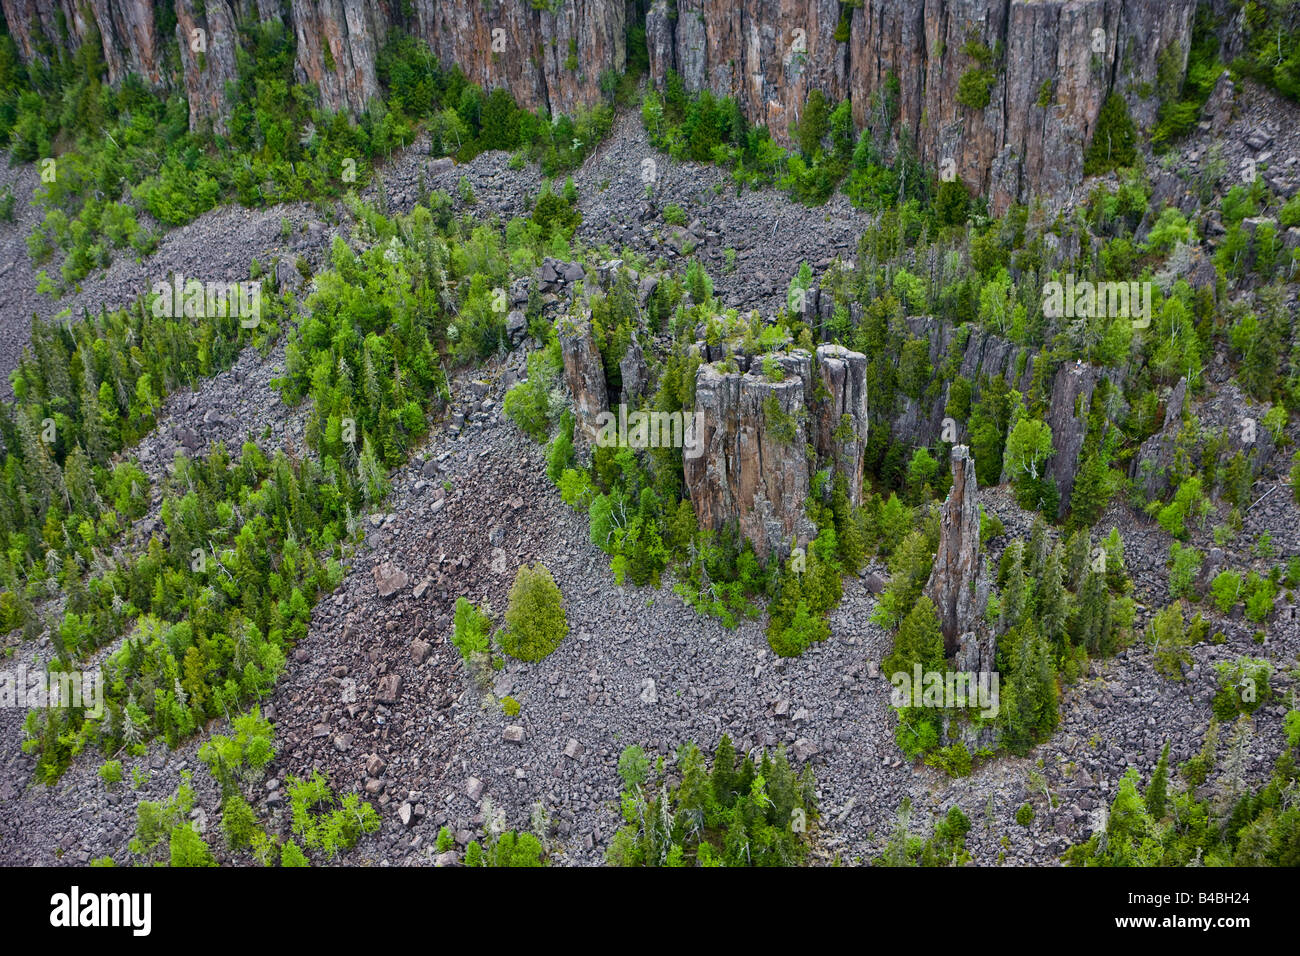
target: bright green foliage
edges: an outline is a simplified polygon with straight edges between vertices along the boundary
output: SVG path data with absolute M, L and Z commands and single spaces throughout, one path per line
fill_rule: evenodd
M 1223 570 L 1212 580 L 1210 589 L 1213 602 L 1220 613 L 1228 613 L 1240 598 L 1242 591 L 1242 577 L 1238 572 L 1230 570 Z
M 1219 688 L 1212 702 L 1212 711 L 1220 721 L 1229 721 L 1242 714 L 1251 714 L 1273 698 L 1273 692 L 1270 682 L 1273 668 L 1269 661 L 1242 656 L 1233 661 L 1222 661 L 1215 664 Z
M 560 354 L 558 341 L 553 341 L 548 348 L 530 353 L 527 360 L 527 379 L 516 385 L 506 394 L 503 406 L 506 413 L 517 426 L 536 441 L 541 442 L 548 438 L 552 425 L 552 403 L 551 392 L 556 386 L 560 369 Z
M 317 769 L 306 781 L 291 775 L 285 779 L 292 813 L 292 832 L 301 838 L 307 848 L 322 852 L 329 858 L 354 847 L 362 835 L 373 832 L 381 826 L 378 814 L 368 802 L 362 802 L 357 794 L 349 794 L 340 801 L 332 791 L 323 775 Z
M 491 620 L 486 614 L 463 596 L 457 598 L 454 608 L 452 642 L 467 663 L 477 655 L 489 654 Z
M 506 831 L 499 836 L 484 852 L 482 865 L 494 867 L 540 867 L 544 865 L 542 859 L 545 851 L 541 842 L 535 835 L 525 832 Z
M 959 79 L 956 98 L 959 103 L 972 109 L 979 110 L 987 106 L 991 98 L 991 90 L 996 80 L 995 74 L 990 70 L 979 68 L 971 68 L 964 72 Z
M 524 661 L 539 661 L 555 650 L 569 631 L 563 606 L 561 593 L 549 571 L 540 562 L 533 565 L 524 565 L 519 568 L 510 592 L 508 607 L 505 614 L 505 626 L 498 637 L 501 648 L 511 656 Z
M 111 788 L 122 781 L 123 777 L 122 768 L 122 763 L 118 760 L 109 760 L 104 762 L 99 771 L 99 775 L 105 786 Z
M 296 842 L 290 840 L 285 842 L 281 850 L 280 865 L 285 868 L 299 868 L 311 866 L 310 862 Z
M 1177 541 L 1171 545 L 1169 583 L 1171 597 L 1194 598 L 1194 580 L 1201 566 L 1202 554 L 1194 548 L 1181 546 Z
M 143 801 L 137 807 L 136 836 L 129 842 L 130 850 L 147 865 L 163 865 L 188 867 L 217 865 L 209 849 L 197 832 L 189 819 L 189 814 L 195 804 L 195 793 L 190 783 L 189 771 L 182 772 L 182 781 L 173 797 L 161 802 Z M 167 855 L 163 858 L 164 849 Z
M 261 717 L 260 708 L 255 706 L 247 712 L 233 719 L 232 726 L 234 732 L 232 736 L 214 735 L 199 748 L 198 755 L 228 797 L 237 793 L 239 784 L 249 785 L 260 779 L 276 752 L 273 740 L 273 729 L 269 721 Z
M 826 640 L 831 633 L 825 617 L 841 597 L 840 567 L 836 558 L 837 542 L 832 528 L 826 528 L 803 556 L 804 569 L 799 571 L 795 554 L 788 559 L 772 593 L 767 632 L 769 644 L 779 656 L 797 656 L 814 643 Z
M 1202 491 L 1202 483 L 1199 476 L 1191 476 L 1181 483 L 1170 502 L 1159 509 L 1156 515 L 1157 521 L 1165 531 L 1177 538 L 1186 538 L 1189 533 L 1186 522 L 1190 519 L 1197 519 L 1203 521 L 1211 506 L 1209 501 Z
M 223 800 L 221 828 L 228 845 L 233 850 L 243 849 L 251 845 L 257 822 L 253 809 L 243 797 L 237 794 L 232 794 Z
M 1192 643 L 1192 635 L 1185 624 L 1183 606 L 1180 601 L 1175 601 L 1153 616 L 1145 635 L 1148 643 L 1152 645 L 1155 671 L 1166 677 L 1175 680 L 1182 680 L 1185 672 L 1191 667 L 1192 661 L 1189 648 Z
M 452 850 L 455 846 L 455 838 L 453 833 L 445 824 L 439 831 L 436 842 L 436 848 L 439 853 L 444 853 Z

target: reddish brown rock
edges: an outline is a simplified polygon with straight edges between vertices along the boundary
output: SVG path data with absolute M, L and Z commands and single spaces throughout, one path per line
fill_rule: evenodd
M 685 481 L 701 527 L 718 530 L 734 519 L 759 556 L 788 553 L 792 540 L 803 544 L 816 532 L 805 511 L 814 469 L 827 465 L 848 475 L 850 500 L 857 504 L 861 494 L 862 455 L 867 433 L 864 355 L 826 344 L 818 348 L 815 376 L 812 356 L 802 349 L 772 356 L 783 375 L 779 381 L 767 377 L 757 361 L 746 374 L 717 364 L 702 365 L 696 374 L 696 412 L 700 417 L 699 456 L 684 458 Z

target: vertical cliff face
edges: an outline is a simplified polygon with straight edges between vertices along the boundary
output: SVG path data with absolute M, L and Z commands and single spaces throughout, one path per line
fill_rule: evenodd
M 687 88 L 737 96 L 749 120 L 766 123 L 778 139 L 786 139 L 788 123 L 796 120 L 809 92 L 816 87 L 833 100 L 851 99 L 856 123 L 864 126 L 873 97 L 884 92 L 891 74 L 898 79 L 898 128 L 910 134 L 924 163 L 937 168 L 950 159 L 962 181 L 989 198 L 995 212 L 1032 191 L 1058 191 L 1080 181 L 1083 154 L 1105 97 L 1113 90 L 1123 95 L 1140 127 L 1153 123 L 1158 102 L 1149 92 L 1155 83 L 1159 55 L 1170 49 L 1180 65 L 1186 65 L 1195 0 L 863 0 L 841 24 L 841 5 L 832 0 L 796 4 L 787 0 L 678 0 L 674 11 L 665 0 L 656 0 L 646 19 L 652 78 L 660 82 L 670 68 L 680 73 Z M 992 71 L 988 105 L 977 109 L 957 101 L 962 75 L 977 68 Z
M 999 212 L 1013 199 L 1070 188 L 1081 178 L 1083 154 L 1105 97 L 1114 90 L 1124 96 L 1138 125 L 1153 124 L 1158 103 L 1152 92 L 1161 55 L 1170 54 L 1185 67 L 1196 0 L 863 0 L 855 7 L 832 0 L 652 0 L 645 20 L 651 79 L 661 85 L 671 69 L 681 74 L 688 90 L 736 96 L 750 122 L 765 124 L 782 141 L 813 88 L 836 100 L 850 99 L 860 128 L 894 76 L 897 80 L 897 130 L 913 140 L 923 162 L 934 169 L 948 165 Z M 40 60 L 47 45 L 71 50 L 98 31 L 111 83 L 134 71 L 155 86 L 182 90 L 191 98 L 191 120 L 222 124 L 225 83 L 233 78 L 237 19 L 280 20 L 297 37 L 296 77 L 317 87 L 324 107 L 360 111 L 378 92 L 376 56 L 391 30 L 400 28 L 427 42 L 443 62 L 458 64 L 473 81 L 488 89 L 505 85 L 524 106 L 568 113 L 599 100 L 601 75 L 626 69 L 627 0 L 566 0 L 545 4 L 452 0 L 172 0 L 176 28 L 163 35 L 158 8 L 149 0 L 0 0 L 23 59 Z M 987 105 L 976 108 L 957 101 L 963 74 L 988 69 L 991 81 Z M 190 49 L 191 29 L 207 30 L 209 49 L 203 56 Z
M 849 478 L 850 501 L 860 502 L 862 454 L 867 435 L 866 356 L 835 346 L 820 346 L 816 358 L 802 349 L 772 356 L 782 375 L 779 380 L 767 376 L 756 361 L 748 372 L 728 371 L 716 364 L 703 364 L 697 372 L 695 412 L 700 415 L 701 455 L 684 460 L 684 478 L 701 527 L 716 529 L 735 519 L 742 535 L 750 539 L 760 557 L 787 553 L 792 539 L 804 542 L 816 532 L 805 511 L 814 469 L 826 462 Z
M 365 3 L 361 0 L 291 0 L 289 16 L 296 38 L 295 76 L 299 81 L 317 86 L 323 105 L 332 110 L 361 111 L 379 92 L 376 57 L 386 38 L 389 26 L 389 4 Z
M 626 6 L 622 0 L 567 0 L 537 11 L 531 3 L 483 3 L 472 0 L 415 0 L 415 35 L 429 41 L 441 61 L 458 64 L 471 80 L 487 87 L 507 86 L 520 104 L 530 108 L 546 107 L 553 113 L 570 113 L 599 99 L 599 81 L 603 72 L 626 70 Z
M 238 35 L 235 18 L 244 11 L 224 0 L 209 0 L 199 3 L 189 0 L 176 0 L 176 24 L 173 41 L 179 50 L 181 67 L 181 79 L 188 102 L 191 129 L 210 123 L 216 132 L 225 133 L 227 113 L 226 85 L 237 80 L 237 63 Z
M 236 78 L 237 23 L 279 21 L 296 37 L 295 77 L 318 88 L 321 104 L 331 110 L 361 111 L 379 92 L 377 56 L 391 30 L 400 28 L 427 42 L 442 62 L 458 64 L 471 80 L 488 89 L 505 85 L 523 107 L 569 113 L 599 101 L 602 74 L 626 70 L 627 5 L 621 0 L 567 0 L 537 9 L 530 2 L 481 2 L 477 0 L 247 0 L 173 0 L 170 11 L 161 10 L 150 0 L 0 0 L 0 4 L 24 62 L 49 62 L 48 50 L 72 51 L 97 34 L 112 85 L 132 72 L 157 89 L 183 92 L 189 100 L 192 127 L 211 121 L 218 131 L 225 129 L 226 84 Z M 194 30 L 203 30 L 205 50 L 193 49 Z
M 866 356 L 837 345 L 823 345 L 817 349 L 816 373 L 818 378 L 812 423 L 814 428 L 813 443 L 819 454 L 829 460 L 835 472 L 847 478 L 849 499 L 855 503 L 860 500 L 863 480 L 863 463 L 867 434 Z

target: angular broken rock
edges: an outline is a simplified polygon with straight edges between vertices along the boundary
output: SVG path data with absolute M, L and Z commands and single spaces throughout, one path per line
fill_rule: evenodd
M 567 742 L 563 752 L 565 757 L 576 760 L 578 756 L 582 753 L 582 747 L 578 740 L 574 738 L 570 738 Z
M 815 743 L 806 738 L 800 738 L 794 742 L 792 750 L 793 754 L 798 761 L 805 761 L 817 753 L 818 749 Z
M 657 704 L 657 691 L 654 679 L 646 678 L 642 680 L 640 690 L 640 699 L 642 703 L 649 705 Z
M 374 569 L 373 575 L 379 596 L 384 599 L 392 596 L 407 586 L 409 582 L 407 574 L 399 569 L 390 561 L 386 561 Z
M 466 795 L 473 801 L 477 802 L 481 797 L 483 793 L 484 787 L 483 781 L 476 777 L 471 777 L 467 779 L 466 788 Z
M 415 821 L 414 808 L 410 802 L 403 802 L 398 809 L 398 814 L 399 820 L 403 826 L 409 828 Z
M 503 739 L 508 742 L 518 743 L 522 743 L 524 736 L 524 728 L 520 725 L 511 725 L 506 727 L 503 733 Z
M 381 757 L 376 754 L 372 754 L 368 756 L 366 763 L 366 772 L 369 777 L 380 777 L 386 768 L 386 763 Z
M 429 656 L 432 649 L 430 643 L 418 638 L 412 642 L 411 651 L 413 660 L 417 663 L 423 663 Z
M 380 679 L 375 696 L 377 702 L 385 704 L 395 704 L 399 697 L 402 685 L 402 677 L 397 674 L 387 674 Z

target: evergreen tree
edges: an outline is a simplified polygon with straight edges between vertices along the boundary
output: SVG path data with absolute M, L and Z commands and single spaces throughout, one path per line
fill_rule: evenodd
M 1153 820 L 1158 822 L 1163 819 L 1165 813 L 1168 777 L 1168 759 L 1171 745 L 1166 741 L 1157 765 L 1147 789 L 1145 797 L 1146 806 Z

